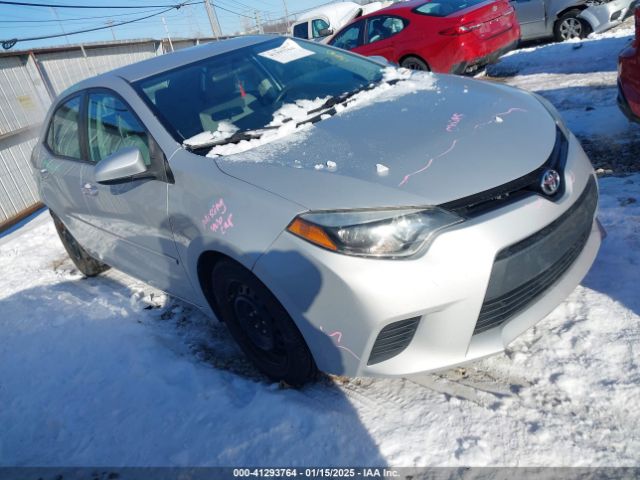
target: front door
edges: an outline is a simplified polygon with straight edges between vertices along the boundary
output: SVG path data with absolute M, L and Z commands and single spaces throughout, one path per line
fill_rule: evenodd
M 139 149 L 152 176 L 144 178 L 134 178 L 108 185 L 96 183 L 93 167 L 88 169 L 85 182 L 92 193 L 86 197 L 92 214 L 92 223 L 101 233 L 98 245 L 92 247 L 98 249 L 106 262 L 150 284 L 187 300 L 193 299 L 193 291 L 181 264 L 174 241 L 168 213 L 168 183 L 164 157 L 158 146 L 128 105 L 116 94 L 107 90 L 94 90 L 89 92 L 87 102 L 87 152 L 89 159 L 94 165 L 127 147 L 135 147 Z

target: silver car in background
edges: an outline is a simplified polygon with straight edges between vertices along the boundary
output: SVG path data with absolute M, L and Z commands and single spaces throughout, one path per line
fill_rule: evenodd
M 351 376 L 404 376 L 463 363 L 502 351 L 511 341 L 550 312 L 579 284 L 593 262 L 602 239 L 596 218 L 598 191 L 592 165 L 553 107 L 542 98 L 517 89 L 461 77 L 398 70 L 354 54 L 315 43 L 279 37 L 257 36 L 221 41 L 146 60 L 78 83 L 58 98 L 47 117 L 32 159 L 42 199 L 49 207 L 64 246 L 80 270 L 90 277 L 112 266 L 192 304 L 223 321 L 245 354 L 269 377 L 297 385 L 312 379 L 317 370 Z
M 541 38 L 553 37 L 557 41 L 586 37 L 589 33 L 600 33 L 621 23 L 626 17 L 632 13 L 635 0 L 510 0 L 514 7 L 521 27 L 521 39 L 526 41 Z

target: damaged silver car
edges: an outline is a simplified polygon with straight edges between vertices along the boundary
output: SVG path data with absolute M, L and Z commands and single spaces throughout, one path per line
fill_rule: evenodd
M 521 39 L 525 40 L 552 37 L 557 41 L 586 37 L 589 33 L 599 33 L 607 30 L 619 24 L 632 13 L 637 0 L 512 0 L 521 28 Z

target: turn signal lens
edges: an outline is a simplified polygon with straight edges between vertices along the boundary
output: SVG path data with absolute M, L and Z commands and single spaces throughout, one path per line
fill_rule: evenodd
M 288 231 L 310 242 L 333 251 L 337 251 L 337 247 L 335 244 L 328 236 L 323 229 L 298 217 L 296 217 L 287 228 Z

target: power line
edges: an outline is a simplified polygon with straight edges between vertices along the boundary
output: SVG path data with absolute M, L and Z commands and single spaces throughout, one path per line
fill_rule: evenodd
M 165 8 L 169 7 L 174 8 L 180 8 L 175 5 L 168 4 L 158 5 L 141 5 L 137 6 L 127 5 L 71 5 L 58 4 L 38 3 L 32 3 L 7 0 L 0 0 L 0 4 L 24 6 L 41 7 L 66 8 L 81 9 L 130 9 L 153 8 Z
M 37 37 L 23 38 L 17 38 L 0 41 L 3 48 L 7 50 L 13 47 L 16 43 L 21 42 L 39 40 L 62 37 L 63 36 L 84 33 L 101 30 L 117 26 L 129 24 L 157 16 L 175 9 L 177 10 L 183 6 L 193 4 L 192 2 L 190 3 L 184 2 L 156 13 L 130 20 L 107 26 L 96 27 L 59 34 L 41 36 Z
M 157 12 L 159 9 L 151 9 L 149 10 L 127 13 L 109 15 L 108 17 L 103 16 L 105 15 L 82 17 L 62 18 L 61 20 L 65 22 L 76 21 L 81 21 L 95 19 L 100 19 L 116 17 L 136 15 L 137 14 L 142 14 L 150 12 Z M 12 24 L 17 23 L 54 23 L 59 21 L 55 19 L 40 19 L 38 20 L 0 20 L 0 23 L 8 23 Z

